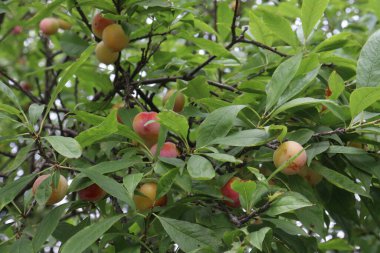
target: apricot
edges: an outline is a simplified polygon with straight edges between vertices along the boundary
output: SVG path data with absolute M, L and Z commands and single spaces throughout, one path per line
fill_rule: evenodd
M 160 151 L 160 157 L 173 158 L 175 158 L 179 156 L 179 152 L 175 144 L 171 142 L 165 142 L 162 147 Z M 156 155 L 157 151 L 157 144 L 156 144 L 152 146 L 150 150 L 153 155 Z
M 21 82 L 20 85 L 22 89 L 22 90 L 27 91 L 31 91 L 32 89 L 32 85 L 28 82 Z
M 58 19 L 59 28 L 63 29 L 64 30 L 68 30 L 70 29 L 72 25 L 68 22 L 62 19 Z
M 318 184 L 318 183 L 322 181 L 323 177 L 318 173 L 310 168 L 306 166 L 304 166 L 299 172 L 298 174 L 302 177 L 312 186 L 314 186 Z
M 113 51 L 106 46 L 105 46 L 104 42 L 99 42 L 101 43 L 98 43 L 95 49 L 96 58 L 101 62 L 105 64 L 111 64 L 117 61 L 118 57 L 119 57 L 119 53 Z
M 136 133 L 143 139 L 145 143 L 148 147 L 152 147 L 158 140 L 160 125 L 158 122 L 154 122 L 148 123 L 150 121 L 157 120 L 157 113 L 155 112 L 140 112 L 134 117 L 133 122 L 133 128 Z
M 107 193 L 101 188 L 96 184 L 93 184 L 83 189 L 78 192 L 78 195 L 80 199 L 86 201 L 90 201 L 95 202 L 102 199 L 106 196 Z
M 59 27 L 59 23 L 57 19 L 55 18 L 49 17 L 41 20 L 39 25 L 40 29 L 41 30 L 43 34 L 47 35 L 51 35 L 56 33 L 57 32 Z
M 277 168 L 288 161 L 288 160 L 302 150 L 303 150 L 300 155 L 291 162 L 286 168 L 282 170 L 282 173 L 289 175 L 293 175 L 299 172 L 306 163 L 307 159 L 307 156 L 305 151 L 302 146 L 298 143 L 294 141 L 288 141 L 281 144 L 274 153 L 273 158 L 274 163 Z
M 101 39 L 102 37 L 103 30 L 108 26 L 115 23 L 113 20 L 102 17 L 104 16 L 100 13 L 97 13 L 94 17 L 92 21 L 92 31 L 96 37 L 97 37 Z
M 10 32 L 14 35 L 17 35 L 21 33 L 23 31 L 22 26 L 16 25 L 18 26 L 13 27 L 12 31 Z
M 183 110 L 185 102 L 185 97 L 181 92 L 177 92 L 176 95 L 173 111 L 177 112 L 181 112 Z M 163 99 L 163 104 L 167 104 L 166 103 L 169 99 L 176 91 L 171 89 L 165 95 Z
M 61 175 L 60 174 L 59 182 L 56 188 L 55 189 L 52 182 L 51 185 L 52 191 L 50 196 L 46 203 L 46 205 L 52 205 L 62 200 L 65 196 L 67 192 L 68 188 L 68 184 L 66 178 Z M 35 195 L 40 184 L 51 175 L 40 175 L 35 181 L 33 185 L 32 190 L 33 195 Z
M 129 40 L 123 29 L 121 25 L 117 24 L 111 24 L 104 29 L 102 35 L 102 39 L 107 47 L 114 51 L 119 52 L 127 46 L 129 42 Z
M 229 198 L 230 200 L 225 200 L 224 203 L 229 206 L 235 208 L 241 207 L 240 206 L 239 193 L 233 190 L 231 186 L 234 181 L 237 180 L 241 181 L 242 180 L 238 177 L 233 177 L 221 188 L 221 192 L 223 196 Z M 230 201 L 231 199 L 233 201 Z
M 157 200 L 156 201 L 157 189 L 157 184 L 155 183 L 145 183 L 140 186 L 138 190 L 142 195 L 134 195 L 133 199 L 136 205 L 136 209 L 140 211 L 145 211 L 150 209 L 156 206 L 162 206 L 166 205 L 167 201 L 167 197 L 166 195 Z

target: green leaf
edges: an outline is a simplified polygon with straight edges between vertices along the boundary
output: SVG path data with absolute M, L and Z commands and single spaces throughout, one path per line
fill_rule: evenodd
M 367 154 L 366 151 L 360 148 L 352 147 L 343 146 L 335 145 L 331 145 L 328 150 L 327 152 L 331 154 L 356 154 L 363 155 Z
M 29 120 L 32 125 L 36 123 L 38 119 L 42 114 L 45 107 L 45 105 L 40 105 L 33 103 L 29 108 Z
M 118 124 L 116 118 L 116 116 L 117 110 L 112 110 L 102 123 L 96 126 L 86 130 L 80 133 L 75 139 L 79 142 L 82 147 L 83 148 L 88 146 L 95 142 L 100 140 L 111 135 L 112 134 L 117 132 L 118 130 Z
M 310 166 L 311 162 L 317 155 L 322 153 L 329 149 L 330 145 L 331 144 L 327 141 L 321 141 L 323 142 L 312 143 L 310 147 L 306 150 L 307 158 L 307 165 Z
M 271 204 L 270 208 L 266 213 L 267 215 L 272 216 L 276 216 L 280 214 L 285 213 L 313 205 L 302 195 L 298 193 L 294 192 L 286 192 L 278 198 Z
M 185 252 L 190 252 L 202 248 L 211 248 L 216 252 L 221 243 L 221 241 L 216 238 L 214 231 L 200 225 L 192 223 L 185 221 L 178 220 L 156 216 L 157 217 L 167 233 L 174 242 L 178 244 L 179 248 Z
M 191 177 L 196 180 L 209 180 L 215 177 L 215 171 L 210 161 L 203 157 L 198 155 L 192 155 L 188 161 L 187 164 L 187 169 Z
M 65 0 L 57 0 L 53 1 L 44 8 L 41 9 L 30 19 L 28 21 L 29 24 L 33 24 L 38 22 L 42 19 L 48 16 L 52 13 L 53 13 L 55 9 L 59 7 Z
M 3 208 L 13 200 L 21 190 L 25 187 L 34 179 L 35 175 L 36 174 L 29 174 L 31 175 L 24 176 L 19 179 L 15 181 L 9 182 L 4 186 L 0 189 L 0 210 Z
M 302 58 L 302 54 L 298 54 L 290 58 L 280 64 L 275 71 L 272 76 L 271 81 L 267 84 L 266 89 L 267 98 L 266 107 L 267 112 L 276 104 L 283 93 L 285 92 L 291 81 L 295 76 L 299 68 Z
M 271 114 L 271 118 L 278 114 L 293 108 L 302 107 L 309 106 L 307 107 L 314 106 L 321 104 L 325 105 L 333 114 L 343 121 L 345 121 L 345 120 L 342 115 L 343 114 L 342 110 L 334 101 L 322 99 L 318 99 L 307 97 L 303 97 L 305 98 L 297 98 L 288 102 L 284 104 L 278 108 L 272 113 Z
M 121 219 L 122 215 L 112 217 L 104 219 L 83 229 L 77 233 L 72 236 L 61 248 L 61 253 L 74 253 L 72 252 L 80 253 L 87 249 L 90 246 L 108 230 L 119 220 Z
M 68 31 L 64 32 L 60 38 L 60 44 L 64 53 L 72 57 L 78 57 L 83 51 L 87 49 L 88 45 L 89 44 L 75 33 L 73 32 L 66 32 Z
M 71 204 L 67 203 L 66 203 L 55 208 L 48 213 L 43 219 L 38 226 L 38 227 L 32 241 L 33 249 L 37 253 L 41 248 L 50 235 L 51 235 L 57 226 L 60 220 L 60 219 L 65 213 L 66 208 Z
M 216 19 L 217 23 L 217 30 L 220 35 L 222 41 L 226 41 L 231 32 L 231 25 L 233 18 L 233 12 L 230 7 L 228 1 L 220 1 L 222 2 L 218 2 L 217 10 L 217 15 Z
M 129 194 L 127 190 L 119 183 L 115 180 L 111 178 L 92 170 L 90 171 L 87 170 L 82 172 L 101 188 L 109 194 L 117 198 L 122 201 L 126 202 L 133 210 L 135 207 L 134 201 L 129 197 Z
M 251 245 L 258 249 L 259 251 L 263 251 L 262 250 L 263 243 L 267 234 L 270 234 L 271 236 L 272 229 L 268 227 L 264 227 L 257 231 L 250 233 L 247 237 L 247 239 Z
M 61 136 L 47 136 L 42 138 L 46 140 L 52 145 L 53 149 L 63 156 L 69 158 L 79 158 L 82 154 L 82 149 L 80 145 L 74 138 Z
M 34 196 L 38 204 L 42 206 L 46 204 L 52 193 L 52 177 L 51 175 L 47 175 L 49 176 L 41 182 L 36 191 L 35 196 Z
M 60 76 L 59 82 L 58 83 L 51 96 L 45 112 L 44 118 L 41 124 L 45 121 L 53 105 L 57 98 L 59 93 L 62 91 L 65 86 L 65 85 L 74 75 L 79 69 L 88 59 L 92 54 L 94 50 L 95 46 L 96 45 L 91 45 L 81 54 L 80 58 L 79 58 L 64 70 Z M 43 129 L 42 125 L 39 129 Z
M 201 20 L 200 20 L 196 18 L 194 20 L 194 26 L 200 30 L 204 32 L 207 32 L 213 34 L 217 36 L 219 36 L 219 34 L 209 25 Z
M 307 236 L 308 234 L 301 228 L 297 226 L 294 222 L 294 221 L 287 220 L 274 218 L 265 218 L 264 221 L 267 221 L 275 225 L 276 227 L 276 228 L 280 229 L 289 234 L 294 235 L 298 235 Z
M 12 242 L 12 246 L 9 252 L 16 253 L 33 253 L 32 243 L 27 237 L 23 235 L 20 239 L 16 240 L 13 244 Z
M 159 122 L 161 124 L 168 128 L 171 131 L 181 136 L 183 140 L 186 140 L 187 135 L 189 127 L 187 119 L 182 115 L 179 114 L 172 111 L 163 111 L 158 114 Z
M 357 64 L 357 87 L 373 87 L 380 86 L 380 31 L 376 31 L 378 32 L 373 33 L 362 48 Z
M 236 164 L 242 163 L 242 161 L 237 159 L 233 156 L 228 154 L 220 153 L 203 153 L 201 154 L 209 157 L 215 160 L 223 162 L 238 163 Z
M 19 110 L 22 111 L 18 97 L 16 96 L 10 88 L 1 81 L 0 82 L 0 91 L 6 95 Z
M 335 171 L 327 168 L 318 163 L 314 163 L 313 162 L 312 167 L 315 171 L 321 175 L 328 181 L 332 184 L 347 191 L 354 193 L 370 198 L 370 196 L 359 184 L 353 183 L 355 182 L 351 179 L 342 174 Z
M 302 92 L 308 87 L 311 82 L 315 79 L 319 72 L 320 68 L 319 65 L 317 68 L 311 71 L 296 77 L 290 82 L 288 87 L 284 92 L 279 99 L 277 103 L 277 107 L 283 104 Z
M 132 199 L 136 188 L 143 177 L 144 175 L 141 173 L 133 173 L 135 174 L 130 174 L 124 177 L 123 180 L 123 184 L 129 194 L 129 197 Z
M 331 251 L 329 250 L 336 251 L 350 251 L 354 250 L 354 247 L 349 244 L 346 240 L 338 238 L 334 238 L 326 242 L 320 243 L 319 243 L 318 247 L 320 250 L 327 251 Z
M 322 0 L 318 1 L 312 0 L 303 0 L 302 5 L 302 11 L 301 18 L 304 35 L 305 39 L 307 39 L 314 28 L 318 22 L 322 17 L 324 12 L 327 7 L 329 0 Z
M 330 89 L 332 93 L 330 97 L 329 98 L 333 100 L 338 99 L 340 95 L 341 95 L 345 88 L 344 81 L 336 71 L 333 71 L 329 77 L 328 86 Z
M 168 170 L 168 172 L 161 176 L 158 182 L 157 187 L 157 192 L 156 199 L 159 199 L 169 192 L 169 191 L 171 188 L 179 171 L 176 167 L 175 169 Z
M 356 116 L 367 108 L 373 104 L 378 101 L 380 101 L 380 86 L 378 87 L 363 87 L 355 90 L 351 93 L 350 98 L 350 105 L 351 115 L 354 120 L 355 115 Z
M 266 26 L 278 37 L 285 42 L 294 47 L 298 46 L 299 42 L 294 31 L 293 31 L 289 22 L 289 21 L 281 16 L 271 12 L 267 11 L 263 11 L 263 19 Z
M 22 113 L 17 109 L 11 106 L 5 104 L 1 104 L 0 102 L 0 111 L 3 111 L 10 114 L 18 116 L 20 119 L 20 115 Z
M 216 138 L 226 136 L 232 127 L 237 116 L 237 114 L 246 106 L 240 105 L 232 105 L 234 106 L 229 106 L 218 109 L 209 114 L 204 121 L 200 125 L 196 144 L 197 148 L 205 146 L 212 143 Z
M 213 144 L 219 144 L 231 146 L 249 147 L 254 146 L 259 146 L 266 143 L 272 139 L 273 139 L 269 133 L 264 130 L 256 129 L 253 129 L 249 130 L 245 130 L 237 132 L 225 137 L 215 139 L 212 143 Z
M 318 52 L 330 51 L 344 47 L 350 40 L 352 36 L 352 34 L 347 32 L 343 32 L 338 34 L 332 36 L 332 37 L 326 39 L 316 46 L 313 51 Z
M 293 141 L 295 141 L 302 145 L 306 144 L 312 137 L 314 133 L 314 131 L 310 129 L 306 128 L 301 128 L 297 130 L 286 134 L 286 139 Z
M 204 39 L 205 38 L 195 38 L 188 36 L 186 36 L 186 39 L 192 42 L 196 45 L 201 49 L 203 49 L 210 53 L 212 55 L 214 55 L 218 57 L 226 57 L 231 58 L 237 60 L 235 56 L 232 55 L 230 51 L 229 51 L 223 46 L 213 41 Z
M 30 150 L 31 150 L 34 144 L 34 142 L 33 142 L 24 147 L 19 150 L 16 156 L 9 166 L 9 167 L 4 170 L 3 173 L 7 173 L 11 172 L 15 170 L 28 158 Z
M 377 17 L 378 20 L 380 20 L 380 9 L 377 7 L 380 6 L 380 0 L 369 0 L 369 9 L 375 13 Z
M 250 11 L 249 14 L 250 20 L 249 25 L 250 31 L 252 34 L 255 40 L 265 44 L 269 46 L 271 46 L 272 42 L 272 38 L 273 36 L 265 25 L 263 20 L 257 16 L 255 15 L 253 11 Z
M 246 181 L 234 180 L 231 186 L 233 190 L 239 193 L 239 199 L 242 207 L 246 210 L 251 210 L 253 206 L 253 196 L 255 193 L 256 188 L 256 184 L 254 181 L 248 180 Z
M 210 88 L 205 77 L 203 76 L 198 76 L 189 82 L 187 86 L 187 89 L 182 92 L 189 97 L 197 99 L 208 98 L 210 95 Z

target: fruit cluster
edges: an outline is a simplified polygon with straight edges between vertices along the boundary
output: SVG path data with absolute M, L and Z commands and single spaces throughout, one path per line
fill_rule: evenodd
M 105 18 L 101 13 L 97 13 L 93 19 L 92 24 L 92 28 L 93 34 L 98 38 L 103 40 L 97 44 L 95 51 L 96 56 L 99 61 L 105 64 L 111 64 L 116 62 L 119 57 L 120 52 L 126 47 L 128 46 L 129 40 L 121 25 L 115 23 L 113 20 Z
M 322 180 L 322 176 L 313 170 L 306 166 L 307 159 L 307 155 L 305 151 L 302 146 L 298 143 L 294 141 L 286 141 L 279 146 L 275 151 L 273 157 L 273 161 L 276 168 L 285 167 L 280 171 L 284 174 L 289 175 L 295 175 L 297 174 L 304 178 L 311 186 L 315 186 L 317 184 Z M 240 178 L 235 176 L 230 179 L 221 189 L 222 195 L 228 199 L 224 201 L 226 205 L 235 208 L 240 207 L 239 193 L 234 190 L 232 186 L 233 182 L 237 180 L 241 182 L 241 181 L 245 181 Z

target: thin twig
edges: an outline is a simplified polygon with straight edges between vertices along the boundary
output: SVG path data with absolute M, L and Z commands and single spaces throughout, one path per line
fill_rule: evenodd
M 289 55 L 281 52 L 276 49 L 276 48 L 268 46 L 260 42 L 254 40 L 250 40 L 243 38 L 245 39 L 240 39 L 239 42 L 242 43 L 251 44 L 264 49 L 272 52 L 282 57 L 289 57 Z

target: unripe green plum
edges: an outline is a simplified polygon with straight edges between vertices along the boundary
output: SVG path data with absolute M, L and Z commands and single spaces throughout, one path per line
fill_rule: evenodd
M 104 29 L 102 35 L 102 39 L 107 47 L 114 51 L 119 52 L 127 46 L 129 42 L 129 40 L 122 27 L 118 24 L 111 24 Z
M 155 112 L 140 112 L 134 117 L 133 124 L 133 128 L 136 133 L 142 138 L 147 146 L 150 147 L 157 143 L 159 134 L 160 126 L 161 125 L 157 122 L 152 122 L 148 124 L 145 124 L 150 121 L 157 120 L 157 113 Z
M 185 102 L 185 97 L 181 92 L 177 92 L 176 95 L 175 101 L 173 109 L 173 111 L 177 112 L 181 112 L 183 110 Z M 166 103 L 169 99 L 176 91 L 171 89 L 165 95 L 163 99 L 163 103 L 166 104 Z
M 160 157 L 173 158 L 175 158 L 179 156 L 179 152 L 175 144 L 171 142 L 165 142 L 162 147 L 160 151 Z M 157 149 L 157 144 L 156 144 L 152 146 L 150 150 L 153 155 L 156 155 Z
M 99 42 L 101 43 L 98 43 L 95 49 L 96 58 L 101 62 L 105 64 L 111 64 L 117 61 L 119 54 L 118 52 L 115 52 L 110 49 L 106 46 L 105 46 L 104 42 Z
M 101 13 L 97 13 L 94 17 L 92 21 L 92 31 L 96 37 L 100 38 L 101 40 L 102 36 L 103 30 L 108 26 L 115 23 L 114 21 L 103 17 L 103 16 Z
M 305 165 L 307 160 L 307 156 L 305 151 L 302 146 L 298 143 L 294 141 L 288 141 L 281 144 L 274 153 L 273 158 L 274 163 L 277 168 L 288 161 L 292 157 L 302 150 L 303 150 L 300 155 L 289 164 L 286 168 L 282 170 L 282 173 L 289 175 L 293 175 L 298 173 Z
M 57 32 L 59 27 L 59 23 L 57 19 L 55 18 L 49 17 L 41 20 L 39 25 L 40 29 L 41 30 L 43 34 L 47 35 L 51 35 L 56 33 Z
M 61 175 L 60 174 L 59 182 L 56 188 L 53 187 L 53 182 L 51 185 L 52 191 L 50 196 L 46 203 L 46 205 L 52 205 L 59 202 L 60 201 L 64 198 L 67 192 L 68 188 L 68 184 L 66 178 Z M 33 195 L 35 195 L 40 184 L 51 175 L 40 175 L 35 181 L 33 185 L 32 190 Z
M 162 206 L 166 205 L 167 201 L 167 197 L 166 195 L 157 200 L 156 201 L 157 189 L 157 184 L 155 183 L 145 183 L 140 186 L 138 190 L 142 195 L 134 195 L 133 199 L 136 205 L 136 209 L 140 211 L 145 211 L 150 209 L 156 206 Z
M 93 184 L 83 189 L 78 192 L 78 195 L 80 199 L 86 201 L 90 201 L 95 202 L 102 199 L 106 196 L 107 193 L 101 188 L 96 184 Z
M 228 198 L 232 200 L 225 200 L 224 203 L 229 206 L 235 208 L 240 207 L 240 204 L 239 193 L 233 190 L 231 184 L 236 180 L 243 181 L 238 177 L 233 177 L 221 188 L 221 192 L 223 196 Z
M 304 166 L 299 172 L 298 174 L 302 177 L 312 186 L 314 186 L 321 182 L 323 178 L 320 174 L 310 168 L 306 166 Z

